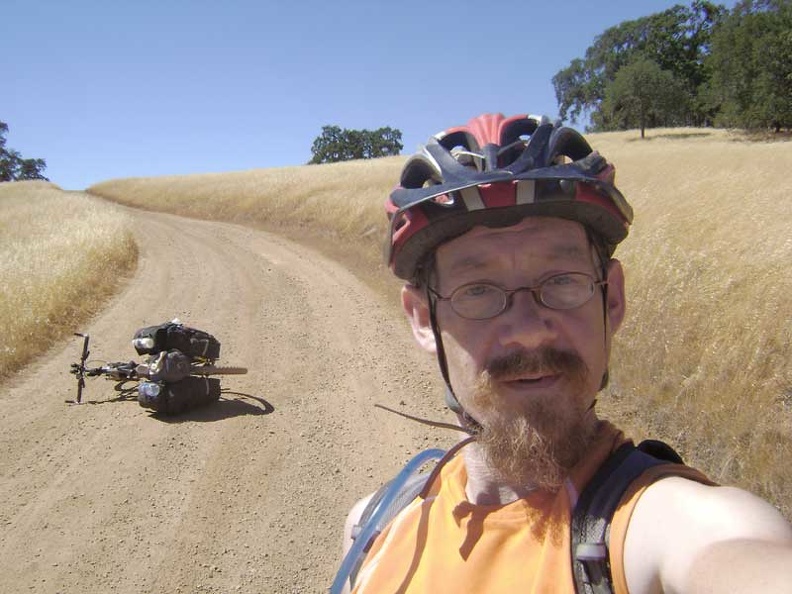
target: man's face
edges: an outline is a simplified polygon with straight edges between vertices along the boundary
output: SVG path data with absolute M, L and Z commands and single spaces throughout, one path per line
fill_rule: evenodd
M 461 405 L 484 429 L 478 441 L 496 467 L 503 464 L 502 474 L 527 472 L 526 476 L 505 477 L 519 481 L 542 481 L 526 468 L 547 455 L 556 468 L 538 471 L 557 475 L 576 462 L 593 427 L 594 417 L 590 410 L 608 364 L 610 337 L 622 320 L 624 308 L 623 278 L 619 264 L 614 260 L 609 267 L 608 303 L 603 311 L 603 296 L 599 288 L 588 302 L 572 310 L 553 310 L 539 304 L 529 290 L 513 294 L 509 308 L 496 317 L 485 320 L 464 319 L 453 311 L 448 301 L 437 302 L 437 318 L 445 350 L 451 385 Z M 528 217 L 516 226 L 497 229 L 479 227 L 441 246 L 436 253 L 435 291 L 447 297 L 458 287 L 471 282 L 491 283 L 508 289 L 537 285 L 552 275 L 569 272 L 585 273 L 598 280 L 601 274 L 583 227 L 575 222 L 553 218 Z M 420 308 L 412 307 L 415 333 L 425 348 L 432 350 L 434 343 L 424 331 L 424 341 L 416 325 Z M 551 483 L 559 476 L 546 479 Z

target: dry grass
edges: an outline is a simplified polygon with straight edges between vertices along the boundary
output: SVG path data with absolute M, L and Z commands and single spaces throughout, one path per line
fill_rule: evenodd
M 792 259 L 792 198 L 787 169 L 792 162 L 792 143 L 746 142 L 725 132 L 657 131 L 649 142 L 630 142 L 625 134 L 599 136 L 596 145 L 618 165 L 622 190 L 630 197 L 637 212 L 634 228 L 620 255 L 628 271 L 630 315 L 615 348 L 614 409 L 633 414 L 637 433 L 659 435 L 680 446 L 689 461 L 706 469 L 717 480 L 742 484 L 773 500 L 792 517 L 792 476 L 787 469 L 792 449 L 792 281 L 788 266 Z
M 635 207 L 636 221 L 630 237 L 617 253 L 627 268 L 630 311 L 615 348 L 611 387 L 601 400 L 604 412 L 638 437 L 653 436 L 669 440 L 692 462 L 720 481 L 739 484 L 770 499 L 792 518 L 792 478 L 788 462 L 792 453 L 792 320 L 792 278 L 787 270 L 792 258 L 792 193 L 787 171 L 792 161 L 792 142 L 750 142 L 722 130 L 652 130 L 643 142 L 636 132 L 591 135 L 592 144 L 618 166 L 619 185 Z M 209 175 L 108 181 L 88 191 L 135 206 L 267 227 L 307 242 L 317 238 L 326 250 L 351 262 L 362 278 L 392 289 L 394 285 L 380 264 L 380 242 L 386 226 L 381 206 L 405 159 L 399 157 L 382 160 Z
M 398 180 L 404 157 L 388 158 L 322 165 L 261 169 L 230 173 L 119 179 L 100 183 L 88 188 L 88 192 L 130 206 L 212 220 L 223 220 L 267 229 L 304 243 L 315 245 L 332 256 L 344 260 L 370 284 L 382 288 L 383 284 L 393 289 L 397 283 L 386 275 L 380 257 L 385 229 L 383 205 L 388 191 Z
M 97 311 L 103 302 L 117 287 L 119 282 L 137 263 L 137 248 L 126 225 L 126 218 L 118 209 L 85 194 L 66 192 L 51 184 L 43 182 L 0 183 L 0 325 L 4 333 L 0 356 L 0 379 L 20 368 L 46 349 L 53 341 L 74 331 L 88 316 Z
M 322 165 L 265 169 L 231 173 L 120 179 L 94 185 L 87 191 L 126 204 L 153 210 L 184 213 L 194 217 L 270 225 L 280 227 L 304 228 L 350 239 L 369 234 L 382 238 L 382 208 L 388 189 L 397 181 L 403 158 L 391 157 L 382 159 Z

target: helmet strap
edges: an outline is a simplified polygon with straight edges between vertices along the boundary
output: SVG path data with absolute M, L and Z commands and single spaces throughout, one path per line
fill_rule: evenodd
M 431 328 L 435 339 L 437 359 L 445 385 L 445 401 L 447 406 L 456 414 L 460 417 L 463 428 L 469 433 L 473 435 L 477 434 L 481 429 L 480 423 L 473 418 L 462 406 L 455 394 L 451 385 L 447 361 L 437 318 L 436 307 L 436 300 L 429 290 L 427 282 L 427 299 L 429 304 L 430 322 Z
M 611 260 L 611 252 L 588 226 L 584 226 L 591 247 L 595 255 L 595 267 L 598 263 L 601 270 L 601 280 L 607 281 L 609 264 Z M 603 315 L 603 347 L 607 353 L 608 305 L 608 283 L 601 284 Z M 609 381 L 609 370 L 607 366 L 601 379 L 600 390 L 603 390 L 607 385 Z
M 437 360 L 445 386 L 445 399 L 446 403 L 452 411 L 459 415 L 466 414 L 455 395 L 451 386 L 447 362 L 441 334 L 437 320 L 437 314 L 436 310 L 437 302 L 434 296 L 428 289 L 428 282 L 426 293 L 429 306 L 430 322 L 431 328 L 435 339 Z
M 603 305 L 603 346 L 607 355 L 608 344 L 607 340 L 608 332 L 608 294 L 608 284 L 606 283 L 601 285 Z M 608 385 L 609 379 L 609 366 L 606 366 L 601 382 L 599 390 L 603 390 Z M 603 274 L 603 280 L 607 280 L 608 272 L 608 261 L 605 261 L 602 266 Z

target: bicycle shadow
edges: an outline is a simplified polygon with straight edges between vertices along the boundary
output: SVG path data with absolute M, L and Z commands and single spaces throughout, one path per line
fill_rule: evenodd
M 150 417 L 171 424 L 175 424 L 183 422 L 213 422 L 245 415 L 260 416 L 268 415 L 274 412 L 275 408 L 270 402 L 259 396 L 228 390 L 221 390 L 221 399 L 209 405 L 186 411 L 177 415 L 166 415 L 162 413 L 151 412 Z M 238 398 L 227 398 L 231 395 Z
M 223 389 L 219 400 L 198 408 L 171 415 L 164 413 L 147 410 L 149 417 L 171 424 L 187 421 L 198 422 L 212 422 L 247 415 L 258 416 L 269 415 L 275 411 L 275 407 L 264 398 L 249 394 Z M 116 388 L 117 397 L 100 400 L 83 400 L 79 404 L 73 400 L 66 400 L 66 403 L 78 406 L 85 405 L 99 405 L 123 402 L 137 401 L 137 388 Z M 234 395 L 238 398 L 228 398 Z
M 125 382 L 120 382 L 114 386 L 114 391 L 119 394 L 114 398 L 96 399 L 88 399 L 84 398 L 79 402 L 74 399 L 66 399 L 65 402 L 67 404 L 80 406 L 85 405 L 97 405 L 137 400 L 137 389 L 136 385 L 131 387 L 124 386 Z

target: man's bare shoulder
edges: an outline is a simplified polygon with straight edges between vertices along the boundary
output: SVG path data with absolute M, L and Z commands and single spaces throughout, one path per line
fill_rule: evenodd
M 624 564 L 626 577 L 631 593 L 673 591 L 686 592 L 693 576 L 701 572 L 700 561 L 707 558 L 709 564 L 718 563 L 718 557 L 711 557 L 708 553 L 724 543 L 744 543 L 746 550 L 746 566 L 752 564 L 751 543 L 768 543 L 792 559 L 792 527 L 778 510 L 764 500 L 744 490 L 735 487 L 706 485 L 680 477 L 668 477 L 649 486 L 637 502 L 628 527 L 625 543 Z M 739 567 L 723 567 L 724 576 L 727 569 L 740 571 Z M 785 569 L 770 567 L 770 571 Z
M 681 521 L 682 525 L 674 526 L 674 530 L 680 530 L 684 533 L 706 531 L 700 538 L 709 539 L 738 538 L 743 537 L 792 538 L 792 528 L 779 511 L 765 500 L 745 490 L 736 487 L 707 485 L 680 477 L 668 477 L 649 486 L 636 505 L 630 530 L 634 523 L 654 517 L 653 523 L 660 517 Z

